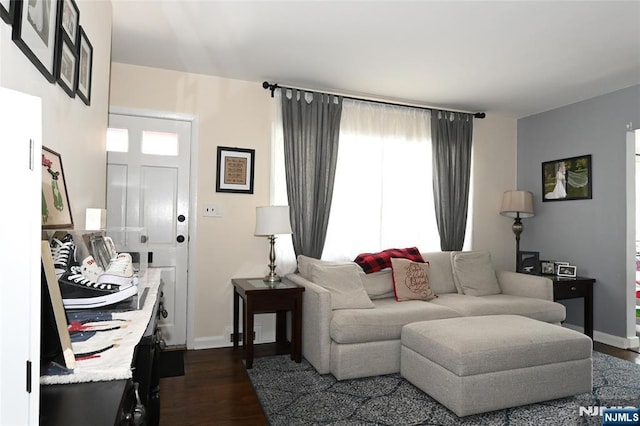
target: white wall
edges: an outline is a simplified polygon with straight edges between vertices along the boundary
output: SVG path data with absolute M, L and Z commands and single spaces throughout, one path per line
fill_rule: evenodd
M 258 82 L 251 82 L 114 63 L 112 63 L 111 106 L 193 114 L 199 116 L 197 200 L 197 235 L 191 237 L 197 239 L 195 255 L 196 272 L 194 282 L 190 283 L 195 299 L 195 347 L 206 347 L 230 345 L 224 338 L 225 330 L 232 322 L 232 277 L 262 276 L 267 272 L 268 250 L 266 240 L 252 236 L 255 225 L 255 206 L 269 204 L 269 181 L 271 126 L 275 106 L 274 101 Z M 513 270 L 515 245 L 511 228 L 511 220 L 498 215 L 502 192 L 515 186 L 515 120 L 489 115 L 485 120 L 475 120 L 474 128 L 475 194 L 473 220 L 476 225 L 473 237 L 473 248 L 490 249 L 497 267 Z M 215 193 L 216 149 L 218 145 L 256 149 L 256 176 L 254 195 Z M 201 213 L 203 204 L 217 203 L 222 207 L 223 218 L 204 218 Z M 262 341 L 274 337 L 272 317 L 262 317 L 256 321 L 262 330 Z
M 75 228 L 80 229 L 84 228 L 84 213 L 86 207 L 105 207 L 106 158 L 105 143 L 108 104 L 111 45 L 112 10 L 110 1 L 76 0 L 80 13 L 80 22 L 93 46 L 93 69 L 91 106 L 87 106 L 78 97 L 71 99 L 57 83 L 49 83 L 11 39 L 11 26 L 0 20 L 0 86 L 9 88 L 41 98 L 43 111 L 43 132 L 42 137 L 43 145 L 61 154 Z

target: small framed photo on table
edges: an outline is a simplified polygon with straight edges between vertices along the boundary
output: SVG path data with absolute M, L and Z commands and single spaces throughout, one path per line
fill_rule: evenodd
M 560 277 L 571 277 L 575 278 L 576 276 L 576 266 L 568 265 L 559 265 L 557 275 Z
M 545 275 L 554 275 L 555 273 L 555 265 L 553 261 L 543 260 L 540 262 L 541 268 L 541 273 Z
M 539 252 L 533 251 L 518 251 L 517 268 L 517 272 L 531 274 L 539 274 L 540 272 Z

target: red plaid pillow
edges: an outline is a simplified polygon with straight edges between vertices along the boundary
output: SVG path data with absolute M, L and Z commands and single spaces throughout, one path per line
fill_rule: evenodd
M 371 273 L 379 271 L 383 269 L 391 267 L 391 258 L 402 258 L 424 263 L 424 260 L 420 252 L 417 247 L 410 247 L 412 248 L 394 249 L 388 249 L 378 253 L 364 253 L 360 254 L 355 258 L 354 262 L 361 266 L 365 273 Z

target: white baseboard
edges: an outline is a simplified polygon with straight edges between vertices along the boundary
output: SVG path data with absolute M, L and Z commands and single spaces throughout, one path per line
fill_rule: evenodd
M 198 350 L 201 349 L 208 349 L 228 347 L 232 347 L 233 343 L 229 341 L 228 336 L 213 336 L 209 337 L 202 337 L 194 339 L 194 349 Z M 254 341 L 254 344 L 272 343 L 275 342 L 275 335 L 271 335 L 261 336 L 260 333 L 256 333 L 258 338 Z M 242 345 L 241 341 L 239 345 Z
M 640 340 L 638 336 L 623 337 L 612 335 L 595 330 L 594 332 L 593 340 L 598 342 L 623 349 L 636 348 L 640 346 Z M 566 323 L 561 326 L 568 328 L 584 333 L 584 327 Z

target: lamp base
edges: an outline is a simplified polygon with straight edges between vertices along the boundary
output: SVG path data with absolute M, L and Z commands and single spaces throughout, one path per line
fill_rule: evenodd
M 271 274 L 266 275 L 263 279 L 264 282 L 274 283 L 281 282 L 281 278 L 276 274 L 275 273 L 273 274 L 269 273 Z

